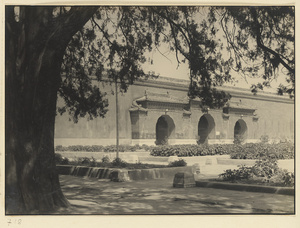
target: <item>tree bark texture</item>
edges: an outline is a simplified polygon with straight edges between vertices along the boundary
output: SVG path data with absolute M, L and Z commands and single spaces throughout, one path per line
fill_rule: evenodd
M 61 83 L 60 69 L 65 49 L 71 38 L 88 20 L 96 11 L 98 7 L 72 7 L 70 11 L 54 18 L 52 14 L 53 7 L 20 7 L 19 21 L 14 20 L 14 6 L 6 6 L 5 31 L 5 156 L 5 198 L 6 214 L 41 214 L 50 212 L 60 207 L 69 205 L 61 190 L 55 164 L 54 149 L 54 131 L 56 110 L 57 92 Z

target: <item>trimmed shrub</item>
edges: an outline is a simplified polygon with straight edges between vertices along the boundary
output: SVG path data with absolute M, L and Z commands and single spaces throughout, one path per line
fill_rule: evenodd
M 105 157 L 102 157 L 101 161 L 102 159 L 102 163 L 109 163 L 110 162 L 110 158 L 107 156 L 103 156 Z
M 271 159 L 294 159 L 294 144 L 289 142 L 282 142 L 280 143 L 275 144 L 255 143 L 249 143 L 242 145 L 236 145 L 231 148 L 230 149 L 230 157 L 233 159 L 259 159 L 265 157 L 267 157 Z
M 96 159 L 93 157 L 90 158 L 86 157 L 81 157 L 79 158 L 78 159 L 78 164 L 81 165 L 93 167 L 96 167 L 97 165 Z
M 65 165 L 69 164 L 69 159 L 65 157 L 64 157 L 60 154 L 59 153 L 55 153 L 55 162 L 56 164 Z
M 169 163 L 169 165 L 167 166 L 172 167 L 182 167 L 187 165 L 186 161 L 184 159 L 180 159 Z
M 169 145 L 159 146 L 152 148 L 151 153 L 152 156 L 162 156 L 166 157 L 173 156 L 183 157 L 192 156 L 202 156 L 209 155 L 224 154 L 228 154 L 230 145 L 191 145 L 185 144 L 187 145 Z
M 112 162 L 111 164 L 115 167 L 119 167 L 124 168 L 128 166 L 127 162 L 124 161 L 120 158 L 115 158 Z

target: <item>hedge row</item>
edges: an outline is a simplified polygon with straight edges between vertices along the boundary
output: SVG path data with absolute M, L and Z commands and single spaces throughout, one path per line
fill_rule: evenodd
M 57 151 L 76 151 L 95 152 L 116 152 L 117 150 L 116 145 L 112 145 L 106 146 L 99 145 L 85 146 L 81 145 L 63 146 L 59 145 L 54 149 Z M 139 146 L 141 145 L 133 145 L 135 146 L 127 145 L 120 145 L 119 147 L 119 151 L 122 152 L 135 151 L 141 149 L 148 151 L 151 149 L 151 146 L 145 145 Z
M 242 145 L 237 145 L 233 147 L 230 153 L 230 157 L 233 159 L 258 159 L 266 156 L 267 157 L 277 159 L 294 159 L 294 144 L 289 142 L 280 142 L 282 143 L 272 144 L 266 144 L 260 143 L 254 144 L 254 143 Z
M 189 145 L 168 145 L 160 146 L 156 147 L 151 150 L 151 155 L 154 156 L 166 156 L 164 157 L 173 156 L 183 157 L 190 156 L 200 156 L 213 155 L 217 155 L 228 154 L 232 145 L 219 145 L 221 144 L 215 145 L 193 145 L 187 144 Z
M 161 156 L 165 157 L 172 156 L 184 157 L 191 156 L 197 156 L 216 155 L 229 154 L 232 159 L 258 159 L 266 156 L 271 158 L 280 159 L 294 159 L 294 144 L 289 142 L 283 142 L 275 144 L 251 143 L 241 145 L 233 144 L 196 145 L 175 145 L 153 146 L 141 145 L 143 146 L 136 145 L 132 146 L 128 145 L 119 145 L 119 151 L 122 152 L 135 151 L 140 149 L 144 149 L 146 151 L 151 151 L 151 156 Z M 56 146 L 56 151 L 77 151 L 100 152 L 116 152 L 116 145 L 105 146 L 97 145 L 91 146 L 87 146 L 77 145 L 75 146 L 70 146 L 66 147 L 60 146 Z
M 219 145 L 175 145 L 161 146 L 153 148 L 151 152 L 151 156 L 166 156 L 164 157 L 173 156 L 183 157 L 190 156 L 195 156 L 216 155 L 229 154 L 232 159 L 258 159 L 266 156 L 271 158 L 280 159 L 294 159 L 294 144 L 287 142 L 283 142 L 285 143 L 272 144 L 254 143 L 250 143 L 242 145 L 231 144 L 223 145 L 217 144 Z

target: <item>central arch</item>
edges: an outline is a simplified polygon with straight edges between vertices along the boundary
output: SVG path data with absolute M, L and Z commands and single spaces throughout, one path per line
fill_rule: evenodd
M 208 139 L 211 134 L 212 138 L 214 135 L 215 123 L 213 117 L 209 114 L 204 114 L 200 119 L 198 123 L 198 138 L 199 136 L 198 144 L 203 144 L 208 142 Z
M 238 139 L 244 141 L 242 140 L 246 139 L 247 135 L 247 125 L 245 121 L 241 119 L 240 119 L 235 123 L 234 130 L 234 139 Z
M 166 115 L 160 116 L 156 124 L 156 144 L 159 145 L 167 144 L 168 143 L 168 139 L 173 137 L 175 134 L 175 125 L 173 120 L 170 116 Z

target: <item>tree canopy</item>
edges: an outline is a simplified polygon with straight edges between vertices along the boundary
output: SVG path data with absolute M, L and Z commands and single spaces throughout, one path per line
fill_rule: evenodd
M 203 106 L 214 107 L 222 107 L 231 96 L 213 87 L 233 80 L 232 71 L 240 72 L 245 77 L 257 77 L 263 79 L 257 84 L 252 86 L 252 93 L 266 86 L 270 86 L 270 81 L 277 77 L 276 69 L 280 68 L 287 77 L 288 86 L 281 85 L 278 89 L 279 94 L 287 93 L 293 96 L 294 92 L 294 7 L 235 7 L 153 6 L 149 7 L 139 6 L 110 7 L 106 6 L 99 8 L 86 25 L 73 36 L 66 50 L 62 70 L 64 77 L 59 92 L 67 104 L 57 110 L 61 113 L 67 111 L 74 117 L 74 121 L 88 113 L 91 118 L 105 115 L 108 104 L 104 94 L 96 87 L 91 84 L 91 75 L 100 81 L 107 80 L 111 83 L 117 80 L 119 82 L 121 91 L 126 91 L 129 85 L 139 78 L 152 76 L 156 72 L 144 72 L 140 64 L 147 62 L 151 63 L 152 59 L 147 59 L 145 54 L 164 43 L 175 53 L 178 64 L 188 62 L 190 70 L 190 82 L 189 94 L 190 98 L 200 97 Z
M 254 77 L 262 77 L 262 82 L 252 86 L 252 91 L 257 93 L 257 89 L 262 89 L 266 86 L 270 86 L 270 82 L 280 74 L 287 76 L 285 85 L 281 84 L 278 89 L 278 94 L 286 93 L 294 98 L 295 76 L 295 54 L 294 50 L 295 40 L 295 11 L 294 7 L 284 6 L 272 6 L 270 7 L 230 7 L 222 8 L 221 20 L 220 21 L 223 32 L 224 31 L 230 54 L 230 61 L 235 62 L 234 70 L 240 71 L 244 74 Z M 277 73 L 280 68 L 281 72 Z

